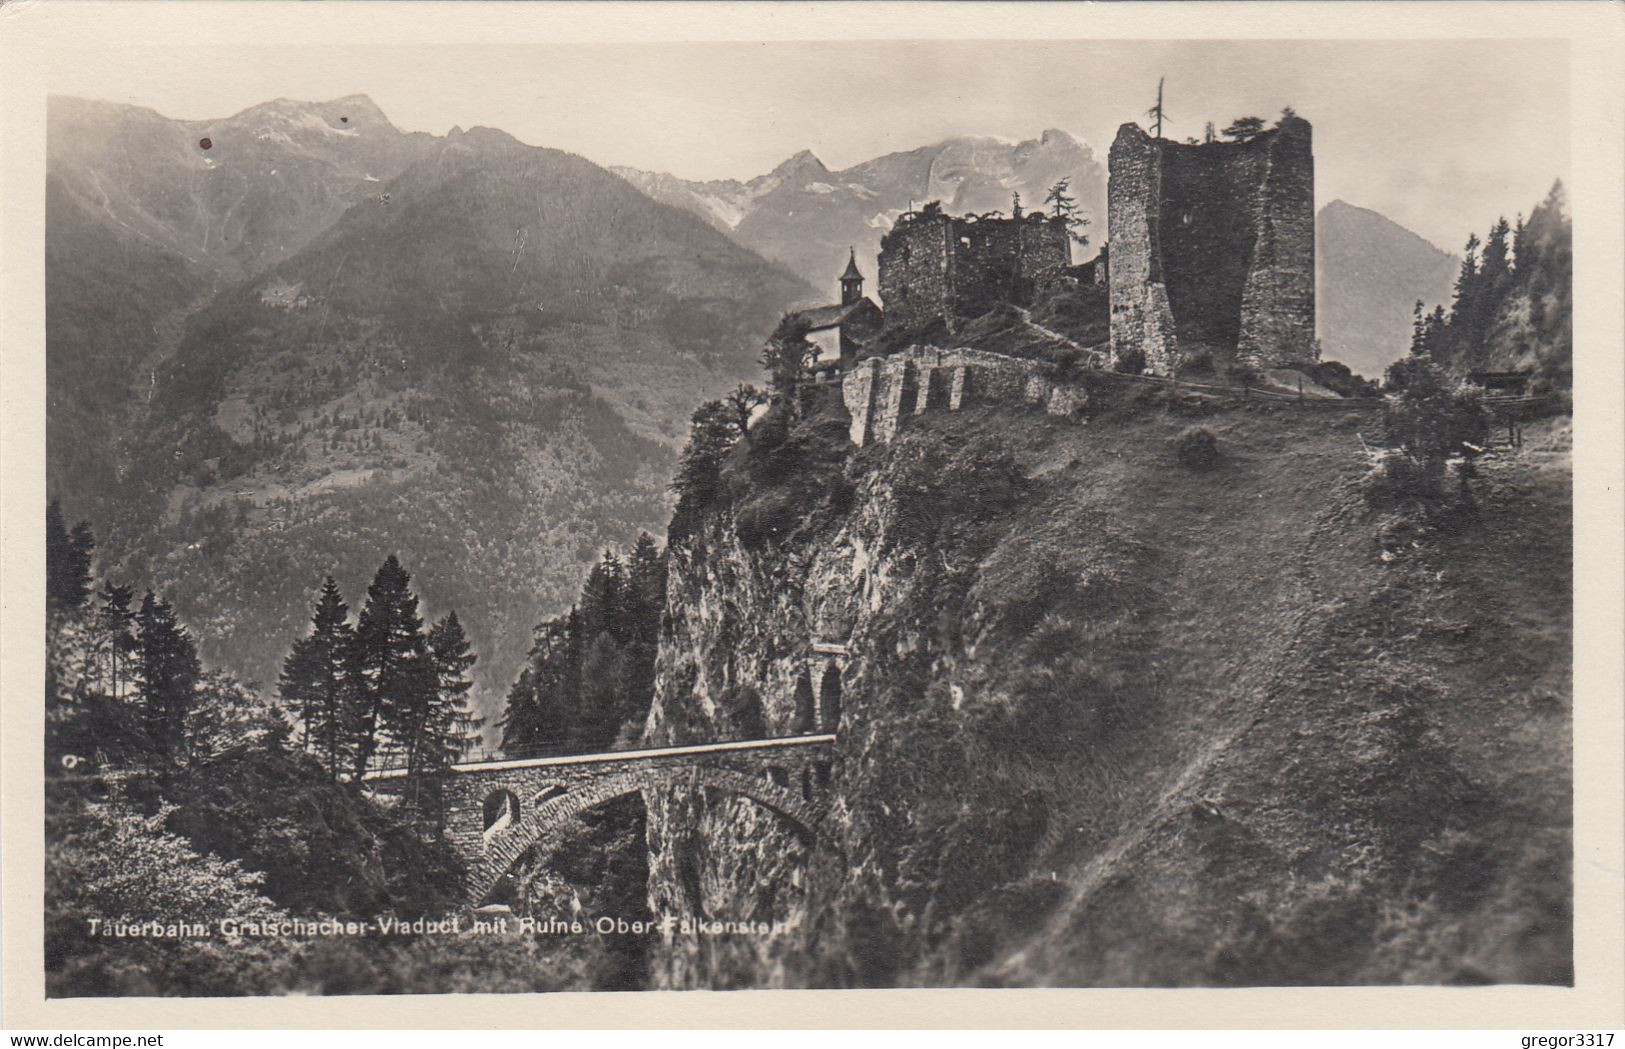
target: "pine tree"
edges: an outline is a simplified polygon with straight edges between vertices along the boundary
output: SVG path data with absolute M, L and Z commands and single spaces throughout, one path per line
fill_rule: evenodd
M 627 697 L 631 684 L 631 659 L 627 647 L 613 633 L 606 631 L 587 635 L 580 668 L 577 707 L 571 726 L 570 744 L 578 752 L 600 751 L 610 747 L 617 735 L 627 711 Z
M 193 642 L 185 630 L 177 623 L 172 607 L 148 590 L 144 595 L 137 617 L 138 696 L 148 737 L 165 773 L 186 762 L 185 743 L 188 716 L 196 700 L 197 687 L 202 671 Z
M 355 748 L 353 767 L 358 778 L 366 772 L 383 739 L 404 747 L 408 768 L 414 767 L 433 683 L 433 668 L 418 611 L 418 599 L 409 588 L 410 576 L 391 553 L 376 572 L 357 626 L 355 645 L 358 701 L 352 732 Z
M 657 644 L 661 617 L 664 611 L 667 574 L 665 557 L 653 538 L 646 533 L 641 533 L 635 544 L 628 571 L 628 597 L 633 606 L 630 614 L 634 624 L 633 638 L 639 642 L 651 645 Z
M 1264 119 L 1254 116 L 1247 116 L 1235 119 L 1230 125 L 1223 129 L 1222 134 L 1237 141 L 1246 141 L 1256 137 L 1263 132 L 1265 124 Z
M 612 550 L 606 549 L 601 558 L 590 571 L 582 590 L 579 608 L 584 633 L 589 637 L 608 632 L 618 639 L 626 636 L 625 602 L 627 582 L 624 566 Z
M 1437 357 L 1446 350 L 1448 337 L 1448 322 L 1443 305 L 1437 305 L 1427 319 L 1423 345 L 1425 353 L 1431 357 Z
M 315 723 L 321 674 L 320 661 L 314 637 L 297 638 L 282 664 L 279 679 L 279 697 L 288 714 L 298 727 L 300 748 L 308 753 L 312 748 L 312 727 Z
M 295 715 L 301 727 L 301 747 L 317 754 L 331 777 L 348 767 L 354 748 L 351 730 L 357 705 L 358 678 L 354 665 L 356 634 L 348 619 L 349 610 L 332 576 L 325 577 L 312 618 L 312 630 L 309 636 L 296 640 L 283 666 L 280 682 L 281 699 Z
M 133 593 L 130 588 L 106 582 L 100 592 L 101 603 L 97 617 L 105 653 L 104 693 L 110 697 L 120 698 L 131 674 L 129 663 L 138 646 L 134 631 L 136 615 L 131 608 Z
M 1064 222 L 1071 238 L 1081 245 L 1088 244 L 1088 236 L 1081 232 L 1089 223 L 1088 219 L 1077 214 L 1076 201 L 1069 191 L 1070 177 L 1064 177 L 1050 187 L 1045 203 L 1053 207 L 1052 220 Z
M 431 725 L 433 744 L 427 764 L 432 768 L 453 764 L 467 754 L 478 741 L 478 729 L 482 721 L 469 709 L 467 695 L 472 688 L 471 670 L 478 660 L 456 614 L 453 610 L 431 627 L 428 639 L 437 674 L 437 701 Z
M 528 756 L 544 752 L 557 752 L 566 746 L 574 734 L 572 728 L 576 715 L 582 649 L 579 613 L 574 608 L 567 615 L 544 621 L 537 625 L 524 670 L 509 692 L 504 713 L 499 722 L 502 732 L 502 750 L 511 757 Z
M 60 503 L 53 499 L 48 505 L 46 523 L 47 608 L 54 612 L 68 612 L 82 607 L 91 594 L 90 570 L 94 549 L 94 537 L 88 522 L 82 521 L 75 525 L 70 533 L 66 526 Z
M 590 573 L 582 591 L 579 616 L 582 646 L 575 714 L 572 725 L 572 744 L 579 750 L 605 749 L 613 740 L 629 705 L 627 697 L 631 682 L 631 666 L 635 659 L 633 640 L 636 632 L 634 600 L 625 568 L 614 552 L 607 549 Z
M 1472 233 L 1464 248 L 1464 254 L 1455 286 L 1455 295 L 1452 307 L 1451 323 L 1465 323 L 1473 311 L 1473 302 L 1477 291 L 1479 270 L 1477 252 L 1481 243 L 1476 233 Z
M 427 635 L 435 677 L 435 688 L 419 749 L 419 777 L 435 777 L 464 757 L 478 741 L 481 721 L 468 706 L 467 695 L 473 685 L 469 675 L 477 659 L 453 610 L 434 624 Z M 437 822 L 440 816 L 439 794 L 436 788 L 432 794 Z
M 774 402 L 786 406 L 791 413 L 797 410 L 802 384 L 806 381 L 811 364 L 818 358 L 818 347 L 807 339 L 809 329 L 807 320 L 799 314 L 787 314 L 780 322 L 764 346 L 759 363 L 768 376 L 770 392 Z
M 665 557 L 650 536 L 642 534 L 635 544 L 628 569 L 628 614 L 632 623 L 626 693 L 622 713 L 622 723 L 646 719 L 654 697 L 655 663 L 665 602 L 667 574 Z
M 1075 209 L 1075 199 L 1068 193 L 1070 178 L 1062 178 L 1050 187 L 1044 203 L 1053 207 L 1053 218 L 1060 219 L 1068 217 Z
M 692 415 L 689 438 L 681 455 L 671 489 L 678 497 L 669 532 L 670 536 L 682 536 L 723 493 L 722 466 L 737 437 L 727 408 L 721 401 L 708 401 L 698 407 Z
M 1498 305 L 1500 297 L 1510 276 L 1511 264 L 1510 254 L 1511 248 L 1509 241 L 1511 229 L 1505 217 L 1500 217 L 1492 228 L 1484 246 L 1481 267 L 1480 285 L 1483 297 Z

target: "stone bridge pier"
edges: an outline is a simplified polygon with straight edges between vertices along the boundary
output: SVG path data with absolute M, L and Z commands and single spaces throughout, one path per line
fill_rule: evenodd
M 626 795 L 676 786 L 701 787 L 741 795 L 768 809 L 810 837 L 816 838 L 834 781 L 834 733 L 781 738 L 520 760 L 476 762 L 452 767 L 445 782 L 446 834 L 468 867 L 467 901 L 477 906 L 517 861 L 547 830 L 589 809 Z M 369 788 L 380 793 L 398 793 L 406 784 L 403 770 L 380 770 L 365 777 Z

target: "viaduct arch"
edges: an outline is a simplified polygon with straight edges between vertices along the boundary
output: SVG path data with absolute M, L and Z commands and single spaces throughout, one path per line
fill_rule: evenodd
M 468 763 L 452 767 L 444 785 L 448 837 L 470 871 L 465 895 L 470 904 L 479 904 L 526 850 L 548 830 L 587 810 L 628 794 L 682 786 L 709 788 L 745 797 L 773 812 L 807 836 L 816 838 L 833 780 L 833 733 L 781 738 L 538 759 Z M 402 770 L 384 770 L 368 775 L 367 784 L 378 792 L 395 793 L 406 785 Z

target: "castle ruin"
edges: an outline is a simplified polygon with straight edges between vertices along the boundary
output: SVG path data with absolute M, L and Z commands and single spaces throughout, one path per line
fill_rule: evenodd
M 1290 114 L 1276 127 L 1243 141 L 1182 144 L 1150 136 L 1133 122 L 1121 126 L 1110 150 L 1108 201 L 1110 244 L 1109 289 L 1111 350 L 1114 361 L 1141 359 L 1154 374 L 1171 375 L 1184 356 L 1207 353 L 1216 361 L 1234 361 L 1266 368 L 1288 368 L 1315 363 L 1315 247 L 1311 124 Z
M 1019 218 L 952 216 L 929 204 L 922 211 L 903 214 L 882 240 L 878 281 L 888 327 L 922 328 L 939 319 L 951 334 L 961 321 L 980 315 L 999 302 L 1029 305 L 1040 280 L 1070 265 L 1070 238 L 1065 221 L 1035 212 Z
M 1088 308 L 1109 308 L 1109 357 L 1114 370 L 1172 377 L 1194 359 L 1266 369 L 1299 369 L 1318 363 L 1315 335 L 1315 245 L 1311 124 L 1289 112 L 1274 129 L 1239 132 L 1238 140 L 1182 144 L 1149 134 L 1133 122 L 1121 126 L 1109 154 L 1109 244 L 1084 266 L 1071 266 L 1071 238 L 1065 218 L 1043 214 L 950 216 L 935 202 L 903 215 L 882 240 L 878 280 L 884 311 L 862 296 L 862 280 L 853 254 L 841 279 L 841 303 L 800 313 L 809 333 L 829 333 L 833 345 L 812 368 L 814 379 L 839 381 L 855 444 L 888 441 L 911 418 L 934 409 L 953 411 L 974 400 L 1042 404 L 1054 415 L 1074 415 L 1086 400 L 1081 385 L 1046 378 L 1041 360 L 936 342 L 1001 304 L 1033 306 L 1041 289 L 1106 287 L 1105 304 L 1097 291 Z M 1021 324 L 1087 355 L 1088 367 L 1102 368 L 1108 356 L 1050 330 L 1021 310 Z

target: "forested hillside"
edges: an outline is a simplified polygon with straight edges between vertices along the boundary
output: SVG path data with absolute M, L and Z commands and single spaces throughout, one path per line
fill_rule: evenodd
M 1474 372 L 1528 372 L 1535 390 L 1570 390 L 1573 380 L 1573 340 L 1572 317 L 1573 277 L 1572 226 L 1563 185 L 1559 181 L 1526 220 L 1520 215 L 1513 225 L 1501 216 L 1481 240 L 1475 232 L 1466 243 L 1449 310 L 1440 305 L 1429 311 L 1422 301 L 1416 304 L 1411 352 L 1427 355 L 1462 378 Z
M 93 576 L 94 528 L 83 520 L 70 529 L 54 502 L 47 516 L 46 814 L 45 980 L 48 997 L 623 989 L 640 983 L 642 958 L 616 943 L 390 933 L 394 922 L 444 921 L 462 905 L 462 861 L 446 841 L 439 785 L 446 765 L 468 751 L 474 724 L 466 703 L 472 652 L 453 612 L 430 626 L 419 617 L 411 574 L 393 557 L 386 558 L 353 614 L 330 581 L 306 631 L 286 655 L 279 692 L 250 688 L 199 660 L 195 635 L 164 596 Z M 627 852 L 628 818 L 613 811 L 562 837 L 577 860 L 577 890 L 554 876 L 529 878 L 526 889 L 621 914 L 642 908 L 642 879 L 591 877 L 579 866 Z M 352 774 L 369 757 L 407 769 L 406 788 L 394 796 L 373 795 Z M 364 925 L 365 934 L 335 935 L 334 920 Z
M 326 103 L 271 102 L 215 121 L 177 121 L 143 108 L 55 95 L 47 106 L 46 266 L 48 353 L 48 484 L 56 495 L 99 517 L 122 472 L 123 440 L 154 392 L 156 371 L 180 340 L 186 316 L 222 288 L 300 250 L 344 212 L 429 150 L 430 136 L 397 131 L 367 98 L 357 96 Z
M 382 551 L 423 569 L 426 607 L 437 616 L 454 607 L 485 657 L 477 670 L 476 701 L 489 718 L 524 657 L 529 624 L 566 606 L 596 553 L 663 526 L 667 482 L 690 406 L 752 372 L 758 342 L 787 304 L 811 290 L 687 214 L 654 202 L 590 162 L 482 128 L 440 139 L 398 133 L 363 99 L 320 104 L 273 102 L 226 121 L 196 126 L 144 112 L 66 100 L 54 117 L 55 134 L 79 136 L 92 118 L 122 131 L 116 149 L 178 167 L 170 184 L 134 175 L 107 151 L 63 147 L 52 154 L 60 206 L 47 229 L 53 252 L 48 340 L 52 476 L 71 511 L 103 522 L 102 564 L 122 577 L 176 593 L 178 611 L 197 628 L 205 657 L 268 684 L 325 574 L 355 594 Z

